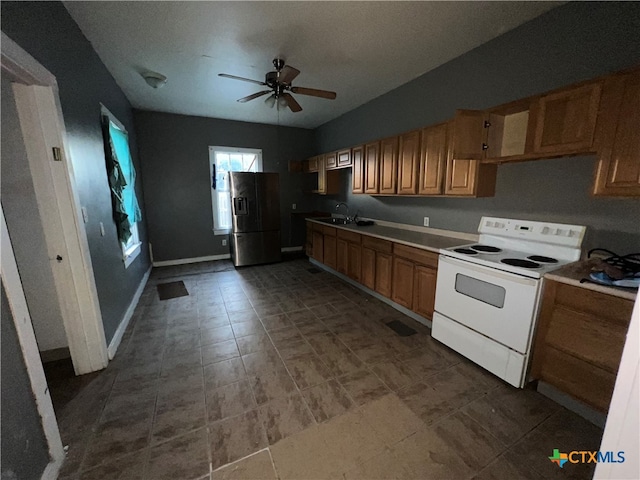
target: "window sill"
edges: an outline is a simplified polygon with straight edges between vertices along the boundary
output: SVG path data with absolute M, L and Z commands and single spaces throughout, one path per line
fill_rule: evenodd
M 125 269 L 134 261 L 141 252 L 141 243 L 137 243 L 131 247 L 125 252 L 123 257 L 124 265 Z
M 214 235 L 227 235 L 232 233 L 231 230 L 232 229 L 213 229 Z

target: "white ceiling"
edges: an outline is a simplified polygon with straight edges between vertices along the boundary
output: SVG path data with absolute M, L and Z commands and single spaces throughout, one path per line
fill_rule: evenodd
M 68 1 L 64 4 L 134 107 L 142 109 L 253 122 L 315 128 L 425 73 L 556 6 L 561 2 L 374 2 L 174 2 L 144 1 L 138 2 Z M 292 85 L 337 91 L 336 101 L 295 95 L 304 110 L 298 113 L 268 108 L 261 98 L 241 105 L 237 99 L 262 90 L 262 86 L 218 77 L 217 73 L 227 73 L 263 81 L 265 73 L 272 70 L 272 59 L 278 55 L 302 72 Z M 148 86 L 139 74 L 146 69 L 168 76 L 168 83 L 157 91 Z

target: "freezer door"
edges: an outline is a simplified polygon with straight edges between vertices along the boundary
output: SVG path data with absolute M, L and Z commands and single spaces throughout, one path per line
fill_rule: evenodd
M 256 196 L 260 226 L 260 230 L 268 231 L 269 230 L 280 230 L 280 208 L 279 185 L 279 177 L 277 173 L 256 173 Z
M 249 232 L 261 230 L 260 225 L 259 213 L 256 196 L 256 178 L 254 173 L 242 172 L 230 172 L 230 189 L 232 217 L 232 228 L 233 232 Z
M 243 233 L 233 233 L 231 237 L 231 255 L 234 266 L 244 266 L 281 261 L 280 230 L 274 231 L 270 231 Z

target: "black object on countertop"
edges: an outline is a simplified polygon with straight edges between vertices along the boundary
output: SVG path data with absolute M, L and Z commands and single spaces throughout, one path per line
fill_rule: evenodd
M 356 222 L 357 227 L 358 226 L 370 226 L 374 225 L 374 222 L 369 220 L 360 220 Z
M 588 251 L 588 259 L 595 251 L 604 252 L 611 255 L 602 259 L 599 265 L 594 266 L 588 278 L 581 278 L 580 283 L 589 282 L 609 286 L 637 289 L 640 284 L 640 253 L 634 253 L 621 256 L 603 248 L 598 248 Z

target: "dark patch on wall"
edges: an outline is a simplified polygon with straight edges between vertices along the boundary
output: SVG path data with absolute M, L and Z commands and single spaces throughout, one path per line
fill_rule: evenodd
M 640 60 L 640 43 L 637 35 L 640 30 L 640 2 L 572 2 L 553 10 L 320 127 L 316 130 L 317 154 L 393 135 L 453 118 L 456 108 L 483 109 L 632 66 Z M 332 209 L 337 201 L 347 201 L 352 211 L 359 209 L 360 215 L 421 226 L 424 215 L 429 217 L 433 227 L 475 233 L 482 215 L 488 215 L 584 224 L 589 228 L 584 247 L 602 246 L 625 253 L 640 250 L 640 230 L 637 225 L 640 209 L 638 199 L 594 198 L 590 195 L 596 157 L 589 156 L 499 166 L 496 197 L 483 199 L 376 197 L 351 195 L 346 172 L 341 174 L 342 185 L 339 196 L 315 197 L 318 210 Z
M 89 220 L 85 225 L 107 343 L 112 339 L 150 263 L 148 255 L 143 193 L 141 183 L 140 165 L 130 103 L 61 2 L 5 2 L 0 3 L 2 31 L 29 53 L 56 77 L 80 202 L 88 210 Z M 104 104 L 128 130 L 132 157 L 138 173 L 137 191 L 143 214 L 143 220 L 139 226 L 140 239 L 143 243 L 141 255 L 125 270 L 112 213 L 112 208 L 105 163 L 100 117 L 100 103 Z M 101 236 L 99 222 L 104 222 L 106 236 Z
M 32 479 L 40 478 L 49 461 L 48 447 L 33 393 L 15 328 L 13 315 L 5 291 L 3 278 L 1 289 L 1 362 L 0 366 L 1 374 L 0 382 L 1 390 L 1 441 L 2 461 L 1 478 Z
M 303 192 L 311 190 L 308 175 L 288 172 L 289 161 L 306 159 L 313 151 L 313 134 L 312 130 L 201 117 L 135 110 L 135 120 L 140 149 L 149 235 L 155 261 L 161 261 L 209 256 L 229 253 L 229 246 L 222 246 L 222 240 L 227 236 L 214 236 L 213 229 L 208 146 L 224 146 L 262 149 L 263 171 L 280 173 L 281 226 L 282 246 L 299 246 L 304 238 L 304 223 L 292 218 L 292 204 L 296 203 L 298 212 L 310 210 L 314 199 Z

